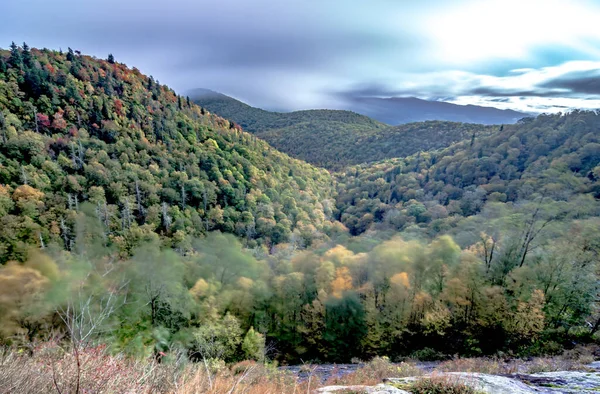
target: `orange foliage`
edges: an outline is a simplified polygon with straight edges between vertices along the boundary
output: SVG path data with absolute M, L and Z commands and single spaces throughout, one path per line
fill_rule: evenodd
M 347 267 L 341 267 L 336 269 L 336 278 L 332 281 L 331 285 L 333 296 L 337 298 L 341 298 L 344 291 L 352 289 L 352 278 Z

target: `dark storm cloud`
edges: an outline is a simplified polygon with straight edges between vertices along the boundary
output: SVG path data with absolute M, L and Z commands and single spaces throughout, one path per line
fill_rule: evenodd
M 600 95 L 600 70 L 589 70 L 585 71 L 580 71 L 568 73 L 556 78 L 547 81 L 540 86 L 545 88 L 564 90 L 571 94 Z
M 200 67 L 223 67 L 239 69 L 248 68 L 287 70 L 306 70 L 330 69 L 342 61 L 359 53 L 365 54 L 378 51 L 388 45 L 398 45 L 389 41 L 388 37 L 375 34 L 348 33 L 314 34 L 316 33 L 266 35 L 259 32 L 250 33 L 240 32 L 234 34 L 227 32 L 223 34 L 212 31 L 203 36 L 204 43 L 197 44 L 196 51 L 192 50 L 187 51 L 178 62 L 178 66 L 184 69 L 196 69 Z M 209 45 L 206 40 L 219 40 L 219 45 Z
M 412 22 L 402 15 L 397 19 L 383 23 L 383 11 L 392 14 L 399 9 L 409 8 L 384 0 L 375 0 L 368 4 L 351 6 L 344 0 L 317 1 L 313 0 L 257 0 L 253 1 L 239 0 L 201 1 L 193 0 L 105 0 L 101 3 L 78 0 L 5 0 L 8 17 L 0 27 L 1 47 L 7 47 L 13 39 L 37 47 L 63 48 L 70 47 L 103 58 L 111 51 L 118 60 L 152 75 L 181 92 L 198 87 L 207 87 L 235 95 L 242 95 L 263 104 L 271 94 L 271 101 L 279 101 L 277 96 L 300 85 L 309 90 L 324 80 L 338 78 L 356 68 L 358 63 L 381 58 L 382 54 L 394 53 L 401 54 L 419 51 L 423 38 L 410 33 Z M 365 67 L 363 73 L 370 74 L 376 71 Z M 408 60 L 404 66 L 410 67 Z
M 564 92 L 558 92 L 543 88 L 535 87 L 531 90 L 515 90 L 505 89 L 501 87 L 494 87 L 481 86 L 475 87 L 464 93 L 468 94 L 489 97 L 557 97 L 564 96 Z

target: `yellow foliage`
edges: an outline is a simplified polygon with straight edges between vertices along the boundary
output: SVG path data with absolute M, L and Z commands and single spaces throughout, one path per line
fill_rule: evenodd
M 471 304 L 470 300 L 468 299 L 469 295 L 469 290 L 463 281 L 459 278 L 451 278 L 446 284 L 446 289 L 445 287 L 443 298 L 452 304 L 463 307 Z
M 332 281 L 331 285 L 332 291 L 332 295 L 337 298 L 341 298 L 344 291 L 352 289 L 352 278 L 347 267 L 341 267 L 336 269 L 336 278 Z
M 423 311 L 431 304 L 432 300 L 431 296 L 427 293 L 422 291 L 415 295 L 413 302 L 413 310 L 416 311 Z
M 250 290 L 252 287 L 254 283 L 255 282 L 251 279 L 246 277 L 240 277 L 237 282 L 237 283 L 240 288 L 241 289 L 246 290 Z
M 510 328 L 511 328 L 514 333 L 522 337 L 531 339 L 534 338 L 543 331 L 545 324 L 545 316 L 543 309 L 545 302 L 545 298 L 544 294 L 541 290 L 537 289 L 532 292 L 531 298 L 528 301 L 519 303 Z
M 17 187 L 13 193 L 13 200 L 17 202 L 24 200 L 29 201 L 27 200 L 39 201 L 44 197 L 44 193 L 28 185 L 22 185 Z
M 57 265 L 54 260 L 47 255 L 43 253 L 37 249 L 33 249 L 29 254 L 29 258 L 24 265 L 25 267 L 34 269 L 41 273 L 45 277 L 53 281 L 59 278 L 59 269 Z
M 403 286 L 406 288 L 410 288 L 410 283 L 409 279 L 408 274 L 407 272 L 401 272 L 392 276 L 390 280 L 392 284 L 399 286 Z
M 323 257 L 324 259 L 333 262 L 337 266 L 342 265 L 346 261 L 354 256 L 354 253 L 342 245 L 338 245 L 333 248 L 329 250 L 325 253 Z
M 10 190 L 9 186 L 0 184 L 0 196 L 9 196 L 10 194 Z
M 190 294 L 196 299 L 201 298 L 207 295 L 210 287 L 208 283 L 202 278 L 200 278 L 190 290 Z
M 422 320 L 422 323 L 425 328 L 425 333 L 436 333 L 439 335 L 443 335 L 445 330 L 450 326 L 451 322 L 451 312 L 445 306 L 435 302 L 434 307 L 427 311 L 426 311 Z
M 35 309 L 34 305 L 40 298 L 41 293 L 45 290 L 48 284 L 48 279 L 43 276 L 40 272 L 32 268 L 25 267 L 15 262 L 10 262 L 0 268 L 0 311 L 2 311 L 2 319 L 0 319 L 0 330 L 5 334 L 13 334 L 19 332 L 22 322 L 33 318 L 32 314 Z

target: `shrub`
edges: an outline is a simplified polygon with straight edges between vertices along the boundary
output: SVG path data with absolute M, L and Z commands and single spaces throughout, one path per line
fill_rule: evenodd
M 448 357 L 444 354 L 432 348 L 426 348 L 421 349 L 417 350 L 411 353 L 410 358 L 422 361 L 435 361 L 447 359 Z
M 478 391 L 462 382 L 448 377 L 433 377 L 429 378 L 417 379 L 413 384 L 410 385 L 409 390 L 412 394 L 478 394 Z

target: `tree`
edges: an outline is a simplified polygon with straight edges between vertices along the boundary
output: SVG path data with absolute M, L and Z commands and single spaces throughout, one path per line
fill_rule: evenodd
M 10 56 L 8 62 L 9 65 L 14 68 L 21 69 L 22 69 L 23 65 L 23 60 L 21 52 L 17 45 L 13 42 L 12 43 L 10 47 Z
M 24 42 L 22 48 L 22 57 L 24 65 L 28 68 L 31 68 L 33 65 L 33 59 L 28 45 Z
M 260 362 L 264 361 L 265 357 L 265 340 L 263 335 L 255 331 L 253 327 L 250 327 L 243 339 L 241 348 L 244 355 L 244 359 L 252 359 Z
M 201 358 L 206 362 L 210 360 L 219 360 L 232 361 L 236 355 L 239 346 L 242 341 L 242 332 L 238 321 L 234 316 L 227 314 L 222 319 L 204 324 L 194 332 L 194 344 L 196 351 Z M 249 337 L 246 346 L 247 350 L 258 350 L 256 340 L 260 338 L 254 335 L 254 338 Z
M 367 331 L 365 319 L 364 309 L 357 294 L 353 292 L 346 292 L 342 298 L 331 297 L 326 304 L 326 323 L 323 338 L 326 343 L 327 355 L 328 360 L 335 362 L 340 362 L 359 355 L 361 351 L 360 345 Z
M 113 64 L 115 63 L 115 60 L 113 55 L 111 54 L 113 53 L 109 53 L 108 57 L 107 59 L 108 63 Z

